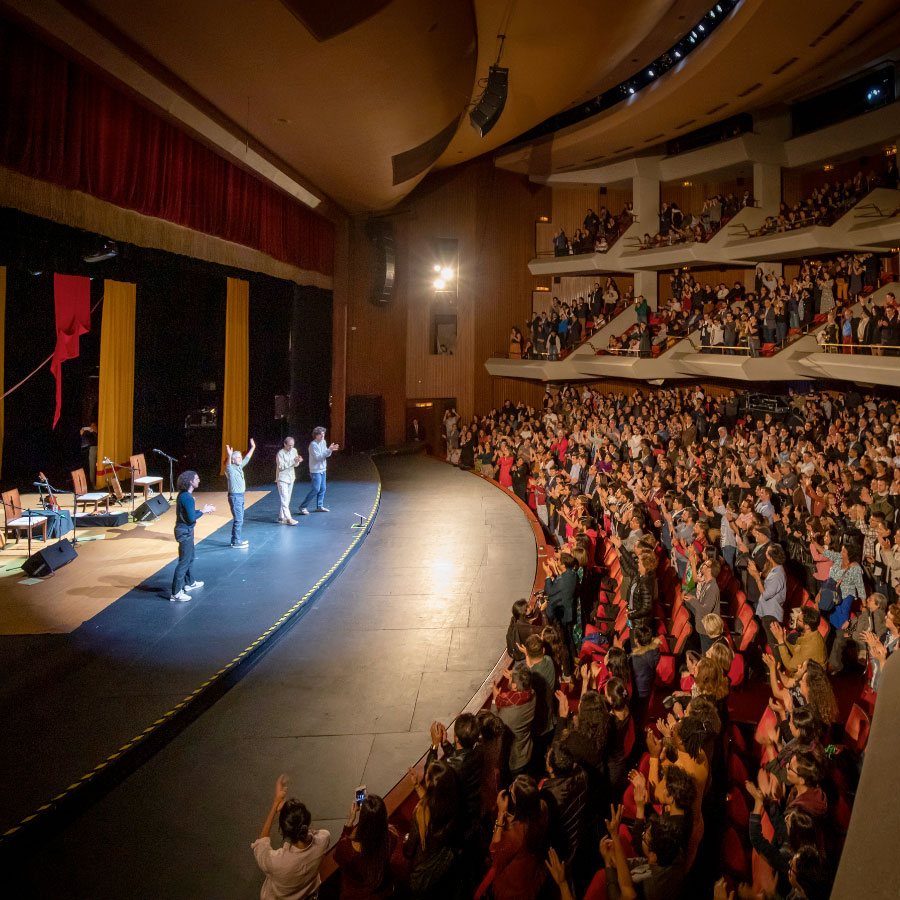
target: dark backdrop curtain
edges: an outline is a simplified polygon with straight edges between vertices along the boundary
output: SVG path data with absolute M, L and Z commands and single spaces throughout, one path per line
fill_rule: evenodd
M 29 176 L 90 194 L 113 204 L 253 248 L 282 261 L 327 275 L 333 274 L 333 225 L 298 202 L 232 164 L 92 73 L 71 62 L 18 27 L 0 17 L 0 164 Z

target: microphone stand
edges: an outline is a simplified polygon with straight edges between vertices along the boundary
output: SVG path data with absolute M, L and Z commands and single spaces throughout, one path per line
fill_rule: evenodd
M 153 448 L 153 451 L 164 457 L 169 461 L 170 475 L 169 495 L 168 499 L 171 503 L 173 500 L 174 487 L 173 466 L 174 462 L 177 461 L 176 458 L 169 455 L 158 449 Z

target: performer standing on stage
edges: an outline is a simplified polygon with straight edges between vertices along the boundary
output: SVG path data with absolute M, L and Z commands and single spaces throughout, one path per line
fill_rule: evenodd
M 280 499 L 280 512 L 277 521 L 282 524 L 297 525 L 297 521 L 291 517 L 290 504 L 295 478 L 295 469 L 302 462 L 302 458 L 294 448 L 295 441 L 293 437 L 287 437 L 284 441 L 283 448 L 278 452 L 276 462 L 277 466 L 276 477 L 276 484 Z
M 309 462 L 311 482 L 311 487 L 299 510 L 300 515 L 309 515 L 308 507 L 312 500 L 316 500 L 315 512 L 327 512 L 331 511 L 324 505 L 326 486 L 326 478 L 327 458 L 335 451 L 339 450 L 339 444 L 333 443 L 326 447 L 325 440 L 326 428 L 319 426 L 314 429 L 312 434 L 313 439 L 309 446 Z
M 228 483 L 228 499 L 233 518 L 231 547 L 239 549 L 247 548 L 250 543 L 246 540 L 242 540 L 242 528 L 244 516 L 245 500 L 245 481 L 243 469 L 250 460 L 256 448 L 255 441 L 251 437 L 250 442 L 250 448 L 245 455 L 226 444 L 226 450 L 228 462 L 225 468 L 225 473 Z
M 215 506 L 207 503 L 200 511 L 196 509 L 193 492 L 199 485 L 199 475 L 191 469 L 180 474 L 177 481 L 178 494 L 176 502 L 176 523 L 174 531 L 175 538 L 178 543 L 179 560 L 174 573 L 171 602 L 185 602 L 191 599 L 188 592 L 202 587 L 205 582 L 192 580 L 191 567 L 195 557 L 194 534 L 194 526 L 201 515 L 215 511 Z

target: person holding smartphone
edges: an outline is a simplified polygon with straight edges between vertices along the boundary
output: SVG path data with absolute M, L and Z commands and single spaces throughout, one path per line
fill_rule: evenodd
M 357 789 L 347 820 L 334 852 L 334 858 L 342 870 L 340 900 L 371 900 L 392 896 L 394 891 L 394 880 L 390 864 L 390 859 L 400 839 L 397 830 L 389 824 L 386 807 L 382 798 L 376 795 L 368 795 L 364 786 Z

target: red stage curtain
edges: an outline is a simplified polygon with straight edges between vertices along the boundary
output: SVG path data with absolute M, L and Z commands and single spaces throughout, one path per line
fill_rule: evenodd
M 86 277 L 54 274 L 54 289 L 57 341 L 51 365 L 51 370 L 56 378 L 56 403 L 53 424 L 54 429 L 60 416 L 61 406 L 61 365 L 63 361 L 79 357 L 79 336 L 90 331 L 90 279 Z
M 331 276 L 333 269 L 334 232 L 332 223 L 220 156 L 90 72 L 73 63 L 10 22 L 0 19 L 0 165 L 39 179 L 84 192 L 111 203 L 262 251 L 278 260 Z

